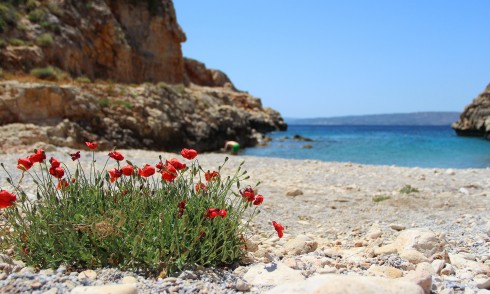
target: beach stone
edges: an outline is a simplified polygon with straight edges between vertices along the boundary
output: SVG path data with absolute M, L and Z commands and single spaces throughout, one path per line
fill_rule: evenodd
M 8 276 L 8 274 L 6 273 L 2 273 L 4 272 L 0 273 L 0 280 L 5 280 Z
M 311 277 L 304 281 L 292 283 L 282 284 L 265 293 L 272 294 L 300 294 L 313 293 L 336 294 L 356 294 L 360 293 L 367 294 L 392 293 L 421 294 L 425 292 L 416 284 L 398 279 L 396 280 L 378 277 L 372 277 L 354 276 L 330 274 Z
M 444 260 L 439 259 L 435 259 L 431 264 L 436 274 L 440 274 L 441 271 L 444 267 L 446 263 Z
M 420 252 L 416 250 L 405 250 L 400 254 L 400 258 L 404 259 L 414 264 L 418 264 L 424 262 L 428 262 L 429 260 L 425 255 Z
M 131 276 L 126 276 L 122 278 L 121 281 L 122 284 L 131 284 L 138 283 L 138 281 L 135 277 Z
M 425 294 L 430 294 L 432 289 L 432 274 L 434 274 L 434 269 L 433 271 L 432 265 L 426 262 L 425 262 L 418 264 L 415 271 L 410 272 L 404 277 L 402 279 L 412 282 L 418 285 L 423 289 Z
M 318 242 L 313 240 L 307 236 L 305 235 L 298 235 L 297 237 L 288 241 L 283 247 L 285 252 L 290 255 L 297 255 L 306 254 L 310 252 L 312 252 L 316 250 L 318 246 Z
M 42 287 L 43 284 L 39 281 L 34 281 L 34 282 L 30 284 L 30 288 L 34 290 L 36 290 Z
M 113 284 L 115 285 L 95 286 L 79 286 L 74 288 L 71 292 L 71 294 L 117 294 L 138 294 L 137 290 L 134 284 Z
M 95 271 L 91 270 L 86 270 L 80 273 L 79 272 L 78 278 L 80 279 L 84 279 L 95 280 L 97 277 L 97 273 Z
M 490 291 L 490 278 L 488 277 L 486 278 L 476 278 L 475 281 L 476 287 L 480 289 L 489 289 Z
M 301 195 L 303 195 L 303 191 L 302 191 L 299 189 L 294 189 L 286 191 L 285 195 L 288 196 L 295 197 Z
M 372 264 L 370 267 L 366 272 L 371 273 L 376 276 L 380 276 L 392 279 L 399 278 L 403 276 L 403 272 L 399 269 L 387 266 L 382 266 Z
M 449 254 L 450 263 L 457 269 L 460 270 L 467 269 L 475 274 L 481 274 L 490 275 L 490 266 L 476 261 L 466 259 L 464 255 L 460 254 Z
M 446 243 L 444 238 L 440 235 L 436 235 L 433 231 L 423 228 L 418 229 L 410 229 L 402 231 L 393 243 L 396 248 L 398 253 L 401 254 L 405 251 L 410 250 L 415 250 L 421 253 L 426 257 L 429 258 L 436 253 L 440 253 L 444 251 L 444 247 Z
M 393 223 L 389 225 L 390 228 L 396 231 L 401 231 L 406 229 L 406 227 L 402 225 Z
M 253 241 L 249 239 L 246 239 L 245 243 L 246 249 L 247 251 L 252 252 L 256 252 L 259 248 L 258 244 Z
M 241 279 L 237 279 L 237 281 L 235 285 L 235 289 L 239 291 L 246 292 L 250 290 L 251 289 L 251 285 L 246 282 L 245 281 Z
M 453 275 L 455 272 L 454 267 L 450 264 L 446 264 L 444 268 L 441 270 L 440 274 L 443 275 L 450 276 L 448 275 Z
M 261 263 L 251 266 L 247 273 L 243 277 L 244 280 L 251 285 L 256 286 L 274 286 L 285 283 L 290 282 L 294 282 L 304 280 L 304 278 L 300 271 L 293 270 L 280 262 L 273 262 L 267 264 Z
M 395 253 L 397 253 L 397 247 L 394 245 L 396 244 L 390 244 L 380 247 L 375 247 L 373 251 L 374 255 L 377 256 L 382 256 L 389 255 Z
M 57 292 L 57 288 L 52 288 L 47 291 L 43 292 L 43 294 L 57 294 L 58 290 Z

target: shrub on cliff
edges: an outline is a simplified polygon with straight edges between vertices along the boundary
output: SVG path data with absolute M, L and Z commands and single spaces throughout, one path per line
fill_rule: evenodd
M 184 148 L 181 153 L 185 160 L 174 158 L 151 165 L 137 167 L 128 161 L 123 165 L 124 155 L 117 151 L 110 152 L 101 171 L 97 171 L 93 153 L 90 169 L 84 170 L 80 161 L 80 151 L 70 154 L 72 160 L 77 162 L 73 173 L 67 167 L 52 156 L 47 163 L 45 151 L 39 149 L 29 156 L 18 160 L 18 166 L 23 172 L 17 185 L 9 174 L 8 182 L 14 187 L 15 194 L 0 189 L 0 208 L 5 208 L 7 224 L 0 228 L 0 233 L 9 245 L 13 245 L 19 257 L 29 265 L 55 268 L 62 264 L 75 268 L 90 268 L 112 266 L 124 269 L 140 270 L 148 274 L 162 276 L 193 264 L 206 265 L 228 264 L 238 260 L 244 255 L 244 237 L 250 221 L 258 212 L 257 208 L 265 199 L 250 187 L 234 192 L 233 187 L 240 189 L 240 182 L 248 177 L 241 166 L 230 176 L 222 175 L 222 168 L 228 159 L 215 171 L 205 171 L 196 158 L 198 152 Z M 29 198 L 20 186 L 24 176 L 30 176 L 37 185 L 36 199 Z M 284 229 L 279 223 L 272 222 L 280 238 Z M 96 142 L 87 142 L 87 146 L 92 149 L 98 148 Z M 245 212 L 253 207 L 251 215 Z

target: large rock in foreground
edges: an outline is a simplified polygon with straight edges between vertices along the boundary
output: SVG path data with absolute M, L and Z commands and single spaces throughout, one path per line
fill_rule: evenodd
M 261 133 L 285 129 L 286 125 L 277 111 L 262 107 L 261 100 L 246 93 L 227 88 L 214 88 L 195 86 L 188 87 L 167 85 L 163 83 L 132 86 L 116 84 L 74 84 L 60 85 L 52 83 L 25 83 L 8 81 L 0 83 L 0 136 L 4 139 L 0 143 L 0 152 L 16 151 L 38 142 L 43 142 L 54 145 L 81 148 L 85 141 L 98 141 L 103 149 L 120 148 L 134 148 L 175 151 L 185 146 L 204 151 L 217 150 L 223 147 L 226 140 L 236 140 L 244 146 L 253 146 L 260 142 Z
M 472 103 L 468 105 L 462 113 L 459 120 L 451 125 L 454 130 L 455 130 L 458 135 L 465 136 L 482 136 L 490 140 L 490 83 L 483 92 L 479 96 L 474 99 Z

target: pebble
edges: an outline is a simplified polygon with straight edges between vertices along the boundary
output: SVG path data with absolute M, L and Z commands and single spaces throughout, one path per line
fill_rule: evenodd
M 390 228 L 396 231 L 401 231 L 406 229 L 406 227 L 402 225 L 393 223 L 389 225 Z

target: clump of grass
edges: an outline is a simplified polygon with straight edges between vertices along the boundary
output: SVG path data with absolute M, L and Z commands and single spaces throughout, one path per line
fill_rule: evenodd
M 420 191 L 417 188 L 413 187 L 412 186 L 407 184 L 407 185 L 404 186 L 399 192 L 403 194 L 406 194 L 417 193 Z
M 30 71 L 30 74 L 40 79 L 51 80 L 62 80 L 68 77 L 67 73 L 55 67 L 49 66 L 42 68 L 35 68 Z
M 53 38 L 51 34 L 49 33 L 45 33 L 43 34 L 42 34 L 36 38 L 36 44 L 41 47 L 48 47 L 52 45 L 53 43 Z
M 14 46 L 25 46 L 26 44 L 27 43 L 23 40 L 16 38 L 11 38 L 9 41 L 10 44 Z
M 45 16 L 45 12 L 40 8 L 35 8 L 35 9 L 29 12 L 28 17 L 29 20 L 34 23 L 38 23 L 42 20 L 43 20 Z
M 377 203 L 387 200 L 391 199 L 391 197 L 386 195 L 375 195 L 372 199 L 373 202 Z
M 193 265 L 213 266 L 234 263 L 245 255 L 244 236 L 248 231 L 250 220 L 257 214 L 264 197 L 256 194 L 252 186 L 235 192 L 248 177 L 242 169 L 243 163 L 228 176 L 221 174 L 228 158 L 219 166 L 217 171 L 206 171 L 194 158 L 198 154 L 194 150 L 182 149 L 183 159 L 161 160 L 155 167 L 148 165 L 137 167 L 129 161 L 123 164 L 124 156 L 116 151 L 109 153 L 103 168 L 98 170 L 95 164 L 95 153 L 90 154 L 91 162 L 89 170 L 82 169 L 80 151 L 69 155 L 74 162 L 71 169 L 53 157 L 47 162 L 44 150 L 36 150 L 28 157 L 19 159 L 18 166 L 23 172 L 17 185 L 1 163 L 8 175 L 7 180 L 12 186 L 14 192 L 0 191 L 0 207 L 5 209 L 8 222 L 0 227 L 0 231 L 6 243 L 14 248 L 18 257 L 30 265 L 43 268 L 55 268 L 63 264 L 75 268 L 97 268 L 110 266 L 128 270 L 136 270 L 152 276 L 163 276 Z M 30 177 L 37 186 L 37 199 L 30 199 L 21 187 L 23 177 Z M 280 238 L 283 228 L 280 224 L 272 222 Z M 86 142 L 90 149 L 98 148 L 96 142 Z M 253 210 L 246 214 L 247 209 Z
M 18 17 L 17 11 L 16 11 L 15 7 L 14 7 L 8 3 L 0 3 L 0 33 L 8 31 L 9 27 L 9 26 L 13 26 L 17 23 Z
M 114 104 L 122 106 L 128 109 L 132 109 L 133 108 L 133 104 L 129 101 L 125 100 L 116 100 L 115 99 Z
M 110 106 L 110 102 L 108 98 L 102 98 L 98 100 L 98 104 L 102 107 L 108 107 Z
M 90 80 L 91 79 L 85 76 L 79 76 L 81 77 L 77 77 L 75 80 L 76 82 L 83 83 L 92 83 L 92 81 Z

